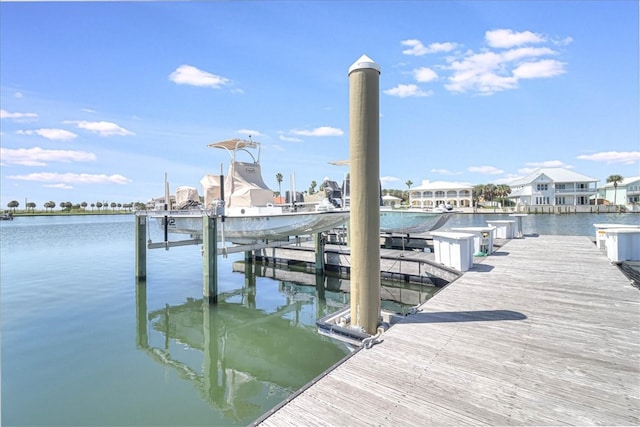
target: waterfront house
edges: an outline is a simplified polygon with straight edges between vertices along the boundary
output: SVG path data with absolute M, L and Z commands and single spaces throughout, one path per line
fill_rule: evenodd
M 510 182 L 511 193 L 509 197 L 519 208 L 524 209 L 528 207 L 546 207 L 551 206 L 560 208 L 567 207 L 588 206 L 597 194 L 597 179 L 563 168 L 540 168 L 524 177 Z
M 408 191 L 409 195 L 409 202 L 411 207 L 416 208 L 431 209 L 437 207 L 442 204 L 446 205 L 448 204 L 455 208 L 472 207 L 472 194 L 473 186 L 468 184 L 453 182 L 438 181 L 432 182 L 428 180 L 423 180 L 421 185 L 413 188 Z
M 609 204 L 625 205 L 628 211 L 640 211 L 640 176 L 625 178 L 615 186 L 613 183 L 607 183 L 598 189 L 598 198 L 601 199 L 607 200 Z

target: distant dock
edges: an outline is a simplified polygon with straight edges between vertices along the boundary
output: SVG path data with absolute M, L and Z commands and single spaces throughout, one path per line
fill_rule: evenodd
M 640 292 L 588 237 L 570 236 L 527 236 L 509 242 L 422 305 L 417 313 L 405 317 L 382 336 L 383 342 L 368 349 L 362 349 L 257 422 L 261 426 L 305 425 L 327 426 L 342 425 L 358 426 L 381 425 L 421 426 L 430 425 L 640 425 Z

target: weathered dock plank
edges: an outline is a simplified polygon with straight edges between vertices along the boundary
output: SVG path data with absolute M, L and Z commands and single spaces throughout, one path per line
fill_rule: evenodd
M 361 350 L 260 423 L 265 426 L 300 425 L 407 425 L 640 425 L 640 293 L 588 238 L 567 236 L 528 236 L 510 242 L 422 305 L 417 313 L 406 317 L 383 335 L 383 342 L 368 350 Z

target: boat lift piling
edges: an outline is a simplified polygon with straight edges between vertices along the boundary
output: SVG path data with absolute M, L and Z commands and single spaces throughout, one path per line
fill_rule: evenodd
M 135 233 L 136 237 L 135 249 L 136 255 L 135 265 L 136 277 L 137 280 L 144 280 L 146 277 L 146 239 L 147 215 L 136 215 L 136 229 Z
M 349 139 L 350 149 L 351 211 L 350 220 L 352 265 L 351 270 L 351 297 L 350 310 L 352 327 L 359 328 L 371 335 L 376 334 L 381 313 L 380 292 L 380 244 L 379 240 L 380 218 L 379 195 L 379 86 L 380 66 L 367 56 L 363 54 L 349 69 L 349 122 L 350 132 Z
M 208 299 L 209 303 L 217 304 L 218 295 L 217 264 L 217 218 L 214 216 L 203 215 L 203 297 Z

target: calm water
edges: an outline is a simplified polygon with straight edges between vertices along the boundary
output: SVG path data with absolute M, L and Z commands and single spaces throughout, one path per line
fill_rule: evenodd
M 349 353 L 343 345 L 316 334 L 315 319 L 348 305 L 347 285 L 340 279 L 298 275 L 297 281 L 275 280 L 267 267 L 254 266 L 245 271 L 240 253 L 219 259 L 219 305 L 211 306 L 202 302 L 202 266 L 199 246 L 148 251 L 146 284 L 134 282 L 134 220 L 132 216 L 69 216 L 21 218 L 0 222 L 1 273 L 2 425 L 247 425 Z M 523 218 L 524 233 L 580 235 L 594 236 L 593 223 L 639 223 L 639 215 L 534 215 Z M 382 297 L 402 296 L 404 304 L 414 305 L 428 299 L 433 290 L 406 285 L 399 288 L 383 288 Z M 505 215 L 455 215 L 444 228 L 485 225 L 487 219 L 510 219 Z M 401 310 L 405 306 L 386 301 L 386 307 Z M 161 240 L 159 229 L 152 228 L 152 239 Z
M 202 302 L 202 267 L 200 246 L 150 250 L 147 255 L 147 281 L 139 284 L 134 279 L 134 218 L 130 216 L 65 216 L 21 218 L 0 222 L 1 272 L 2 425 L 102 425 L 247 425 L 348 354 L 348 348 L 316 333 L 315 320 L 349 305 L 348 284 L 340 279 L 298 274 L 299 283 L 269 278 L 274 272 L 265 267 L 233 268 L 244 258 L 242 253 L 219 259 L 219 304 L 215 307 Z M 426 301 L 434 289 L 413 289 L 407 284 L 404 289 L 383 292 L 383 298 L 401 294 L 411 306 Z M 151 227 L 153 241 L 161 241 L 160 228 Z M 386 302 L 386 307 L 402 311 L 402 305 Z
M 580 235 L 589 236 L 595 238 L 595 229 L 592 224 L 640 224 L 640 214 L 573 214 L 553 215 L 545 214 L 529 215 L 522 218 L 523 234 L 558 235 Z M 486 220 L 514 220 L 515 218 L 511 217 L 507 214 L 454 214 L 440 231 L 447 231 L 454 227 L 486 226 Z

